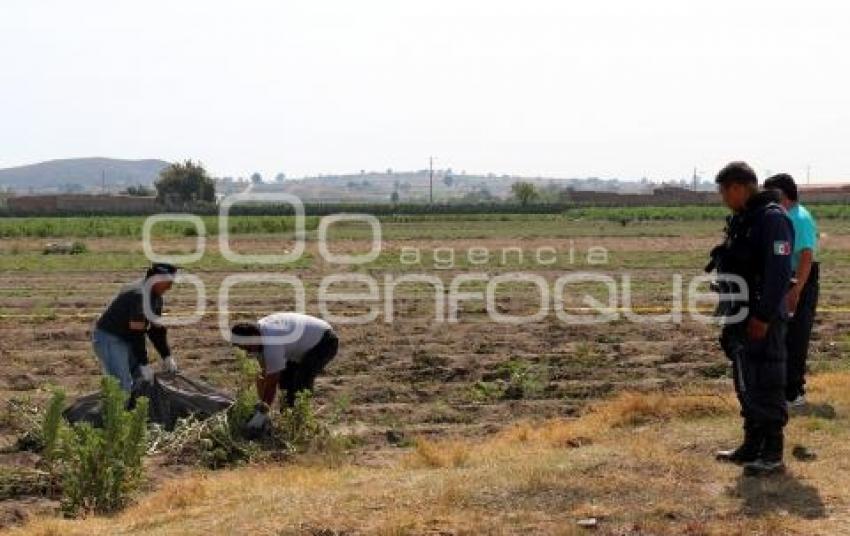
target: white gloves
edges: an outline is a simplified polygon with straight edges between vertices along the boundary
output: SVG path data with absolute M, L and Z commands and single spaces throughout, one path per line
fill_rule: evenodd
M 174 359 L 172 355 L 163 360 L 163 368 L 164 372 L 171 374 L 178 372 L 178 368 Z
M 139 367 L 140 373 L 143 381 L 147 383 L 152 383 L 154 379 L 154 373 L 152 368 L 148 365 L 143 365 Z

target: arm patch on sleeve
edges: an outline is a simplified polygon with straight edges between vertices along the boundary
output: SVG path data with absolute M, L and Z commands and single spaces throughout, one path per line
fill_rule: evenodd
M 791 245 L 789 241 L 778 240 L 773 242 L 773 250 L 775 255 L 784 256 L 791 254 Z

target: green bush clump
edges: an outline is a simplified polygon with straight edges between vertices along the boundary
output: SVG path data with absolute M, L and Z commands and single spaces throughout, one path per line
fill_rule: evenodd
M 64 407 L 66 397 L 64 391 L 56 389 L 53 393 L 46 412 L 44 416 L 40 430 L 39 442 L 41 446 L 42 458 L 48 466 L 52 466 L 55 459 L 60 433 L 60 427 L 62 424 L 62 411 Z
M 492 381 L 479 381 L 472 385 L 468 394 L 470 401 L 477 403 L 486 403 L 501 399 L 506 400 L 533 399 L 538 397 L 545 391 L 548 380 L 545 370 L 538 366 L 534 366 L 524 361 L 513 358 L 499 365 L 495 373 L 496 379 Z
M 318 419 L 313 406 L 312 394 L 308 389 L 297 393 L 295 399 L 294 407 L 287 407 L 284 402 L 286 396 L 281 396 L 282 401 L 280 412 L 273 422 L 273 438 L 275 443 L 293 451 L 320 449 L 331 435 L 326 425 Z
M 256 380 L 260 372 L 259 362 L 249 357 L 243 350 L 236 350 L 237 365 L 239 372 L 237 383 L 236 401 L 227 411 L 231 437 L 242 438 L 242 428 L 253 415 L 259 399 L 256 390 Z
M 43 460 L 61 485 L 61 508 L 67 516 L 111 513 L 123 507 L 143 480 L 142 460 L 146 450 L 146 438 L 148 415 L 148 399 L 137 398 L 134 410 L 126 410 L 128 397 L 113 377 L 104 377 L 101 384 L 103 428 L 95 428 L 87 423 L 79 423 L 69 426 L 61 419 L 61 409 L 64 404 L 64 393 L 56 391 L 51 400 L 42 426 Z

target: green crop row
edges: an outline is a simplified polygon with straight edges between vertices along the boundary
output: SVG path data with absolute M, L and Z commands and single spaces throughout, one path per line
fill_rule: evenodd
M 610 222 L 627 226 L 632 222 L 699 221 L 707 222 L 716 221 L 720 224 L 729 211 L 719 204 L 712 205 L 639 207 L 572 207 L 557 213 L 540 214 L 534 213 L 478 213 L 386 214 L 378 216 L 383 224 L 399 224 L 397 231 L 403 234 L 416 229 L 421 230 L 414 236 L 428 236 L 432 226 L 435 234 L 440 227 L 448 224 L 459 232 L 467 228 L 483 232 L 492 226 L 494 231 L 506 226 L 513 226 L 516 230 L 557 227 L 569 221 L 578 226 L 582 221 Z M 145 216 L 93 216 L 89 217 L 0 217 L 0 238 L 31 237 L 57 237 L 80 238 L 113 237 L 141 238 Z M 294 217 L 285 215 L 234 215 L 229 218 L 229 231 L 234 234 L 271 234 L 292 232 L 294 228 Z M 155 237 L 195 236 L 197 231 L 192 223 L 181 221 L 167 221 L 154 225 L 152 232 Z M 850 206 L 837 204 L 809 205 L 816 218 L 826 220 L 850 220 Z M 201 216 L 208 237 L 219 234 L 219 220 L 217 216 Z M 305 230 L 312 231 L 318 227 L 320 216 L 307 216 Z M 357 230 L 349 223 L 346 237 L 360 237 L 368 228 Z M 462 222 L 469 222 L 469 226 L 457 225 Z M 395 229 L 388 228 L 389 234 Z
M 122 237 L 141 238 L 146 217 L 140 216 L 113 217 L 94 216 L 92 217 L 20 217 L 0 218 L 0 238 L 33 237 L 71 237 L 78 238 L 101 237 Z M 290 216 L 230 216 L 228 227 L 232 234 L 268 234 L 292 232 L 294 228 L 294 218 Z M 157 237 L 174 236 L 196 236 L 198 231 L 192 223 L 183 221 L 164 221 L 153 226 L 151 230 L 152 235 Z M 208 237 L 219 234 L 219 222 L 217 216 L 203 216 L 204 228 Z M 318 225 L 319 217 L 307 217 L 305 224 L 306 230 L 314 230 Z

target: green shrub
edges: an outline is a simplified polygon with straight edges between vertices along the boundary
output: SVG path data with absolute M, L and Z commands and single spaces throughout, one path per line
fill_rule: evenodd
M 504 391 L 502 397 L 507 400 L 530 399 L 539 397 L 545 388 L 545 381 L 543 373 L 530 367 L 512 372 Z
M 45 420 L 46 436 L 56 433 L 58 439 L 51 455 L 53 459 L 53 470 L 60 473 L 62 493 L 61 505 L 64 513 L 70 516 L 92 513 L 99 514 L 113 512 L 123 507 L 142 481 L 143 475 L 142 459 L 146 449 L 146 437 L 148 413 L 148 400 L 144 398 L 137 399 L 135 408 L 131 411 L 126 410 L 127 394 L 121 390 L 117 381 L 111 377 L 104 377 L 101 384 L 103 427 L 98 430 L 87 423 L 77 423 L 70 427 L 59 424 L 55 433 L 47 428 L 53 426 L 51 417 L 50 424 Z M 57 391 L 51 402 L 48 416 L 55 407 L 61 407 L 58 401 L 63 395 Z
M 297 393 L 294 406 L 290 408 L 285 404 L 286 394 L 281 392 L 281 410 L 274 422 L 273 435 L 276 443 L 287 446 L 292 450 L 306 450 L 318 446 L 330 435 L 326 426 L 319 421 L 313 409 L 312 394 L 308 389 Z
M 512 358 L 498 366 L 495 372 L 496 379 L 492 381 L 479 381 L 472 385 L 468 394 L 469 400 L 476 403 L 488 403 L 499 399 L 506 400 L 532 399 L 540 396 L 545 389 L 548 381 L 547 375 L 543 369 L 521 360 Z
M 489 381 L 478 381 L 471 385 L 468 392 L 469 401 L 475 403 L 490 403 L 500 398 L 504 390 L 501 380 L 497 382 Z
M 333 408 L 331 414 L 328 419 L 332 424 L 338 424 L 344 420 L 351 407 L 351 399 L 349 395 L 343 393 L 337 396 L 333 403 Z
M 259 399 L 256 390 L 256 380 L 260 372 L 259 362 L 249 357 L 243 350 L 235 350 L 239 373 L 237 384 L 236 400 L 227 412 L 230 435 L 234 438 L 242 438 L 242 428 L 254 414 Z
M 500 366 L 498 370 L 500 374 L 506 376 L 506 382 L 502 394 L 502 398 L 509 400 L 527 399 L 539 397 L 545 388 L 546 380 L 545 374 L 541 369 L 521 360 L 511 359 Z
M 42 444 L 42 457 L 48 466 L 52 466 L 57 449 L 61 423 L 62 425 L 62 413 L 65 402 L 65 393 L 60 389 L 56 389 L 53 394 L 43 419 L 40 434 L 40 440 Z
M 316 459 L 323 465 L 331 467 L 338 467 L 343 463 L 347 451 L 356 444 L 356 439 L 348 435 L 332 433 L 325 421 L 319 418 L 313 406 L 313 399 L 312 394 L 308 389 L 297 393 L 294 407 L 285 407 L 285 393 L 281 393 L 281 411 L 273 420 L 271 441 L 273 446 L 292 453 L 301 453 L 317 455 Z

